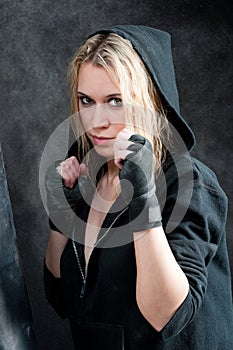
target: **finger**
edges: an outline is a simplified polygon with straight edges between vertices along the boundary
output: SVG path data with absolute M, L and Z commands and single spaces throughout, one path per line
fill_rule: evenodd
M 122 159 L 120 158 L 115 158 L 114 160 L 114 164 L 121 170 L 123 168 Z
M 80 171 L 79 170 L 80 165 L 76 157 L 75 156 L 71 156 L 73 157 L 68 158 L 60 163 L 61 166 L 67 166 L 68 168 L 70 167 L 78 170 L 76 171 Z
M 80 166 L 76 167 L 73 163 L 69 162 L 65 164 L 62 167 L 63 170 L 69 174 L 72 178 L 77 179 L 79 175 L 80 170 Z
M 80 170 L 79 162 L 72 159 L 68 159 L 64 161 L 63 161 L 58 168 L 58 170 L 64 181 L 65 185 L 66 186 L 71 188 L 74 185 L 78 178 Z
M 133 143 L 127 140 L 121 140 L 123 139 L 116 141 L 114 145 L 114 162 L 119 169 L 122 169 L 123 166 L 122 161 L 126 158 L 128 154 L 133 153 L 127 149 Z
M 134 143 L 132 142 L 127 140 L 119 139 L 117 140 L 116 140 L 113 146 L 114 152 L 117 152 L 119 150 L 126 150 Z
M 61 175 L 64 182 L 65 186 L 71 188 L 73 187 L 73 183 L 74 181 L 70 173 L 66 169 L 64 166 L 62 166 L 60 171 L 60 175 Z
M 72 169 L 73 170 L 77 170 L 78 174 L 79 173 L 79 169 L 80 165 L 76 157 L 75 156 L 71 156 L 73 157 L 68 158 L 60 164 L 63 166 L 67 166 L 67 167 Z
M 134 152 L 130 151 L 131 150 L 120 150 L 115 154 L 115 158 L 118 159 L 118 158 L 124 160 L 127 156 L 128 155 Z
M 122 129 L 119 133 L 118 132 L 117 139 L 121 139 L 128 140 L 133 134 L 133 132 L 126 128 Z
M 66 187 L 70 187 L 71 185 L 71 181 L 70 176 L 64 169 L 61 165 L 60 165 L 56 167 L 56 170 L 61 177 Z
M 72 163 L 70 164 L 72 164 L 77 168 L 81 167 L 80 166 L 80 164 L 75 156 L 72 156 L 66 160 L 70 160 L 68 161 Z
M 133 152 L 126 150 L 117 150 L 119 151 L 115 154 L 114 161 L 115 165 L 120 169 L 122 169 L 123 165 L 122 162 L 127 156 L 128 155 Z
M 83 177 L 88 176 L 88 170 L 87 166 L 83 163 L 81 163 L 80 166 L 80 175 L 85 176 Z
M 56 167 L 56 169 L 60 176 L 63 176 L 61 174 L 62 170 L 62 166 L 60 165 Z

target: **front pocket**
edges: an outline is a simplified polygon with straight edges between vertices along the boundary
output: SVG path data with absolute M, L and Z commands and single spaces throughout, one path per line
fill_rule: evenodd
M 113 325 L 94 323 L 89 324 L 79 325 L 75 335 L 75 345 L 77 350 L 124 350 L 124 330 L 122 326 L 118 325 Z

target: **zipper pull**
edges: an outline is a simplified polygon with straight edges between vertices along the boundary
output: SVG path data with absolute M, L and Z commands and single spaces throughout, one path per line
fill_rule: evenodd
M 86 280 L 84 278 L 83 282 L 80 295 L 80 298 L 83 298 L 84 296 L 86 284 Z

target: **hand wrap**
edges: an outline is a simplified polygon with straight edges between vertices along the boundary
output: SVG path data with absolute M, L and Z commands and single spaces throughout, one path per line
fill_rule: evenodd
M 73 188 L 69 188 L 65 186 L 62 178 L 56 168 L 60 163 L 62 161 L 58 161 L 48 167 L 45 178 L 45 183 L 47 194 L 47 205 L 49 213 L 50 221 L 50 227 L 62 233 L 66 234 L 70 236 L 73 231 L 76 220 L 75 219 L 78 207 L 83 198 L 87 201 L 89 197 L 92 187 L 90 182 L 88 178 L 80 175 Z
M 134 133 L 128 140 L 134 143 L 127 148 L 132 152 L 125 159 L 123 162 L 123 167 L 120 173 L 122 195 L 129 198 L 129 192 L 130 182 L 133 187 L 133 196 L 129 204 L 129 220 L 132 230 L 132 232 L 143 231 L 150 228 L 161 226 L 161 213 L 160 208 L 156 194 L 156 190 L 153 171 L 153 152 L 151 144 L 147 139 Z

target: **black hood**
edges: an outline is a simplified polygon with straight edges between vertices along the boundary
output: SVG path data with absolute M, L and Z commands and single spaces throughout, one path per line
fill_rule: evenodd
M 103 29 L 91 35 L 92 36 L 98 33 L 114 33 L 130 41 L 136 51 L 143 61 L 149 72 L 155 84 L 160 91 L 163 97 L 170 108 L 168 115 L 169 120 L 181 136 L 188 150 L 191 150 L 195 144 L 195 138 L 192 131 L 180 114 L 179 99 L 176 82 L 171 47 L 171 37 L 169 33 L 150 27 L 138 25 L 120 25 Z

